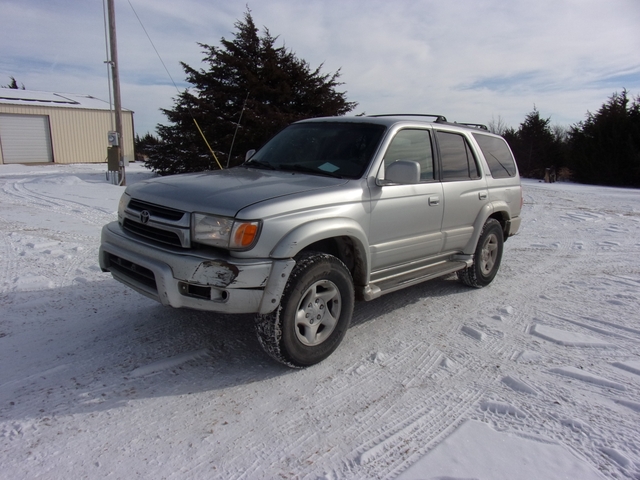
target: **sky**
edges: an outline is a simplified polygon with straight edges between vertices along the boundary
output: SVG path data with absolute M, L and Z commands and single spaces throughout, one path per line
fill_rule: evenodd
M 122 105 L 134 112 L 136 134 L 155 133 L 155 125 L 169 123 L 160 109 L 171 108 L 178 91 L 189 87 L 180 62 L 203 69 L 201 44 L 220 46 L 221 38 L 234 39 L 234 22 L 242 19 L 248 7 L 262 34 L 265 27 L 279 42 L 323 73 L 341 72 L 342 90 L 358 105 L 352 113 L 438 113 L 455 122 L 500 123 L 516 128 L 535 107 L 553 125 L 569 126 L 585 119 L 587 112 L 596 112 L 611 95 L 626 88 L 631 96 L 640 96 L 640 0 L 461 0 L 457 1 L 405 0 L 386 1 L 374 0 L 115 0 L 116 22 Z M 9 85 L 12 76 L 29 90 L 87 94 L 109 101 L 103 0 L 0 0 L 0 85 Z

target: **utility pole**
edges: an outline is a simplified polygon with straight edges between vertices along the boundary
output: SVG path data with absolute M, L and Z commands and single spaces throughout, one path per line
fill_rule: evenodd
M 122 123 L 120 86 L 117 53 L 116 29 L 114 0 L 107 0 L 108 10 L 109 39 L 110 47 L 110 59 L 109 64 L 111 67 L 111 74 L 113 89 L 116 136 L 115 141 L 110 141 L 111 145 L 110 149 L 116 149 L 109 152 L 109 157 L 117 161 L 118 181 L 118 185 L 126 185 L 124 158 L 122 145 L 123 133 Z

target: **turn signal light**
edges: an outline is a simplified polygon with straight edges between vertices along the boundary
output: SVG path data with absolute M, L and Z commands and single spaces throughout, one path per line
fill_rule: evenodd
M 254 241 L 258 232 L 258 225 L 254 223 L 244 223 L 239 225 L 235 232 L 234 237 L 234 246 L 239 247 L 247 247 L 251 245 Z

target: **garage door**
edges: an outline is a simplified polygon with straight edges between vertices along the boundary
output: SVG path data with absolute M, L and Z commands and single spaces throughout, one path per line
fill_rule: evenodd
M 2 151 L 3 162 L 7 164 L 26 163 L 44 163 L 53 161 L 49 121 L 49 116 L 9 114 L 0 114 L 0 147 Z

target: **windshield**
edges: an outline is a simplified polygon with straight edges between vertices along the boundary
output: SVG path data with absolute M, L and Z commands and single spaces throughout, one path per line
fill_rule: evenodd
M 318 123 L 303 123 L 290 125 L 274 137 L 248 161 L 247 166 L 255 165 L 280 170 L 296 171 L 314 174 L 335 176 L 343 178 L 358 178 L 362 176 L 383 135 L 385 127 L 380 125 L 361 123 L 316 122 Z

